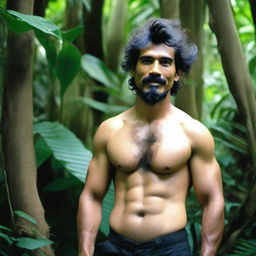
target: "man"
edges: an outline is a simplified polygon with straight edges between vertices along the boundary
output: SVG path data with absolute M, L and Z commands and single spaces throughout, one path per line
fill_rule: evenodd
M 195 45 L 190 42 L 185 32 L 180 26 L 178 21 L 174 21 L 162 19 L 153 19 L 136 31 L 126 48 L 124 61 L 121 66 L 127 71 L 131 71 L 130 87 L 136 91 L 135 106 L 118 115 L 103 122 L 96 133 L 94 140 L 94 155 L 89 167 L 86 183 L 80 198 L 77 224 L 79 235 L 79 256 L 93 256 L 95 240 L 101 220 L 102 201 L 113 178 L 115 189 L 115 203 L 110 218 L 110 234 L 107 240 L 97 246 L 96 251 L 101 255 L 131 255 L 160 256 L 168 255 L 181 256 L 191 255 L 185 229 L 187 218 L 185 202 L 189 189 L 193 185 L 196 195 L 203 209 L 202 226 L 202 237 L 201 256 L 215 256 L 221 239 L 223 228 L 223 211 L 224 205 L 220 169 L 214 156 L 214 141 L 208 130 L 199 122 L 195 120 L 171 104 L 169 95 L 176 93 L 179 86 L 179 79 L 182 73 L 187 73 L 196 57 L 197 49 Z

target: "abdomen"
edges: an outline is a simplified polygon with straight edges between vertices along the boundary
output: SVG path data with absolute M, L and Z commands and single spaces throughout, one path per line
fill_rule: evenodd
M 187 220 L 185 205 L 185 201 L 189 183 L 189 177 L 187 168 L 184 167 L 174 173 L 170 173 L 167 175 L 160 175 L 150 171 L 146 172 L 142 170 L 137 170 L 134 172 L 129 174 L 127 173 L 117 172 L 116 177 L 116 199 L 114 207 L 110 217 L 110 226 L 117 232 L 127 237 L 141 242 L 149 240 L 158 236 L 174 232 L 185 227 Z

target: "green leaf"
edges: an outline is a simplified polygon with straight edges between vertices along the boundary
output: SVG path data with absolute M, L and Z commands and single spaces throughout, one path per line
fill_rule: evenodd
M 234 255 L 235 256 L 241 255 L 248 256 L 252 256 L 256 255 L 256 239 L 246 239 L 248 240 L 239 239 L 235 247 L 234 254 L 229 254 L 230 256 Z
M 86 97 L 81 98 L 83 97 L 78 98 L 77 96 L 76 101 L 85 103 L 86 104 L 93 108 L 103 112 L 103 113 L 112 114 L 118 114 L 128 109 L 126 108 L 128 107 L 116 105 L 112 105 L 100 102 L 90 98 Z
M 254 56 L 249 62 L 249 69 L 251 74 L 254 74 L 256 71 L 256 56 Z
M 112 182 L 107 193 L 103 201 L 103 211 L 101 225 L 100 224 L 100 229 L 106 236 L 109 232 L 109 217 L 111 212 L 114 205 L 115 194 L 114 191 L 114 186 Z
M 16 246 L 22 248 L 28 249 L 29 250 L 33 250 L 49 245 L 53 243 L 53 242 L 47 239 L 41 238 L 34 239 L 32 238 L 17 238 L 16 241 Z
M 40 30 L 45 33 L 48 34 L 52 35 L 56 37 L 60 40 L 61 40 L 61 34 L 59 28 L 54 24 L 50 21 L 40 16 L 28 15 L 11 10 L 7 10 L 7 12 L 17 19 L 19 21 L 24 22 L 28 25 L 28 29 L 30 25 L 32 28 Z
M 62 125 L 58 123 L 48 122 L 43 122 L 34 124 L 33 131 L 35 135 L 37 133 L 41 135 L 47 145 L 51 150 L 55 159 L 57 159 L 68 172 L 83 182 L 84 182 L 85 178 L 86 172 L 88 168 L 92 155 L 90 151 L 86 149 L 79 139 L 70 131 Z
M 71 176 L 69 177 L 59 178 L 52 181 L 44 188 L 45 193 L 46 192 L 53 192 L 60 191 L 75 187 L 81 184 L 81 181 L 74 177 L 75 176 Z
M 84 26 L 79 25 L 81 26 L 76 26 L 76 27 L 71 29 L 67 31 L 61 31 L 62 37 L 63 39 L 68 41 L 71 42 L 72 42 L 80 36 L 84 29 Z
M 237 146 L 229 142 L 222 139 L 223 138 L 214 137 L 214 140 L 217 142 L 219 142 L 223 145 L 227 146 L 227 147 L 236 151 L 243 154 L 248 154 L 248 151 L 244 151 L 241 147 L 237 147 Z
M 226 129 L 216 125 L 211 124 L 210 127 L 212 129 L 220 135 L 216 135 L 215 139 L 217 139 L 232 148 L 242 153 L 248 154 L 249 150 L 248 148 L 247 141 L 241 137 L 238 137 L 240 136 L 234 134 Z M 230 146 L 231 145 L 233 146 Z
M 223 102 L 225 102 L 225 101 L 229 96 L 230 98 L 230 93 L 226 93 L 226 94 L 222 96 L 220 100 L 215 105 L 212 109 L 210 114 L 212 118 L 214 117 L 216 113 L 220 108 Z
M 114 88 L 118 88 L 120 82 L 119 81 L 118 77 L 108 68 L 107 67 L 102 61 L 94 56 L 89 54 L 86 54 L 82 56 L 82 67 L 84 70 L 90 77 L 103 84 L 107 87 Z
M 16 18 L 10 14 L 5 9 L 1 8 L 0 9 L 0 13 L 4 19 L 9 30 L 16 33 L 22 33 L 33 29 L 33 27 L 29 24 L 23 21 Z
M 30 222 L 34 224 L 37 224 L 37 221 L 35 219 L 24 212 L 19 210 L 15 210 L 17 211 L 14 211 L 14 213 Z
M 110 99 L 112 98 L 117 100 L 121 105 L 122 102 L 125 106 L 129 106 L 133 105 L 134 101 L 134 93 L 131 92 L 128 87 L 127 83 L 127 79 L 123 79 L 123 81 L 122 82 L 120 78 L 120 83 L 122 85 L 118 88 L 112 88 L 104 86 L 94 86 L 93 89 L 94 93 L 96 91 L 102 91 L 107 93 L 109 97 L 110 96 L 111 96 Z
M 49 62 L 52 68 L 55 68 L 57 61 L 57 46 L 59 42 L 53 37 L 44 33 L 39 30 L 36 29 L 35 32 L 36 37 L 45 49 L 48 62 Z
M 3 256 L 11 256 L 5 252 L 1 250 L 0 251 L 0 255 Z
M 41 164 L 45 162 L 52 154 L 52 150 L 49 148 L 41 136 L 36 142 L 35 145 L 36 158 L 37 168 L 41 166 Z
M 76 47 L 70 43 L 66 41 L 67 42 L 64 42 L 63 46 L 59 54 L 56 67 L 56 72 L 61 84 L 61 96 L 63 97 L 64 94 L 66 90 L 70 84 L 77 74 L 80 68 L 81 58 L 80 53 Z
M 9 228 L 5 226 L 0 225 L 0 229 L 5 230 L 10 232 L 13 231 Z
M 0 232 L 0 238 L 2 238 L 8 242 L 8 244 L 12 244 L 13 242 L 13 241 L 10 236 L 9 236 L 5 234 Z

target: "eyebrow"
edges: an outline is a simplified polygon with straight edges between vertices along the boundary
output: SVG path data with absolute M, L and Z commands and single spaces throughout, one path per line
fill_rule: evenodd
M 170 57 L 162 57 L 159 59 L 167 62 L 172 63 L 174 62 L 174 58 Z
M 170 57 L 167 57 L 164 56 L 160 57 L 160 60 L 170 62 L 168 63 L 173 63 L 174 62 L 174 58 Z M 144 55 L 140 57 L 140 60 L 150 60 L 155 58 L 153 57 L 154 56 Z
M 144 55 L 142 56 L 138 59 L 143 60 L 150 60 L 154 58 L 152 56 Z

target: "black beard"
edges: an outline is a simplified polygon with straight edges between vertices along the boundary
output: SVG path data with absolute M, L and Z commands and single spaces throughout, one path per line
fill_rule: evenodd
M 151 86 L 149 89 L 149 91 L 146 91 L 146 92 L 140 89 L 136 86 L 134 88 L 138 96 L 145 102 L 150 105 L 153 105 L 160 102 L 161 101 L 168 95 L 168 91 L 163 92 L 161 93 L 157 92 L 157 90 L 158 86 Z

